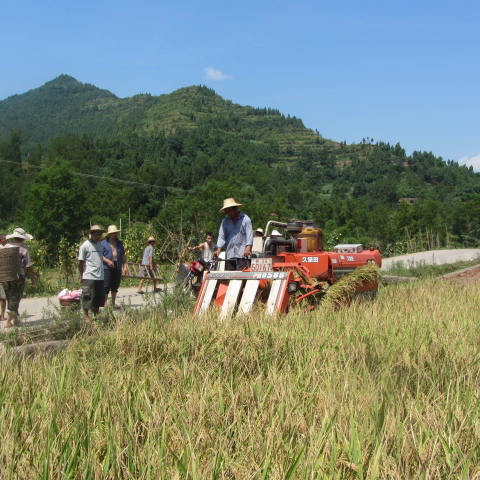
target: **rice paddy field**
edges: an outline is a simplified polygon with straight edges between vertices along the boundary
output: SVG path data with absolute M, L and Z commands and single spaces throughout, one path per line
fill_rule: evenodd
M 435 279 L 381 288 L 377 300 L 339 309 L 326 308 L 307 313 L 298 312 L 270 318 L 259 313 L 222 322 L 214 316 L 194 318 L 187 309 L 175 308 L 120 314 L 114 324 L 74 338 L 68 349 L 58 354 L 21 358 L 6 351 L 0 373 L 0 479 L 440 479 L 480 479 L 480 282 L 459 284 Z

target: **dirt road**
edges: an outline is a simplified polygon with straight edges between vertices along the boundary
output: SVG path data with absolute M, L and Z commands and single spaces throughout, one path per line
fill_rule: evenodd
M 448 274 L 445 275 L 441 278 L 447 280 L 452 280 L 461 283 L 465 283 L 473 281 L 480 281 L 480 264 L 472 267 Z

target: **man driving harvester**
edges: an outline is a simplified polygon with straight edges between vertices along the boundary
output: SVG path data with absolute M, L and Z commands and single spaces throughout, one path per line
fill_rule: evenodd
M 253 242 L 253 232 L 251 220 L 247 215 L 239 210 L 239 206 L 243 205 L 238 203 L 232 198 L 228 198 L 223 201 L 223 206 L 219 211 L 226 214 L 220 226 L 217 244 L 217 248 L 214 253 L 217 257 L 225 246 L 226 251 L 225 270 L 242 270 L 250 265 L 249 259 Z

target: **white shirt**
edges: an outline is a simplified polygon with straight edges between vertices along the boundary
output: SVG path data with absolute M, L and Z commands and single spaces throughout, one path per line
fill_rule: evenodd
M 252 253 L 256 254 L 260 254 L 263 253 L 263 244 L 264 242 L 263 237 L 259 236 L 254 236 L 253 239 Z
M 202 255 L 202 259 L 206 262 L 211 262 L 213 258 L 213 251 L 214 253 L 213 243 L 211 248 L 206 241 L 203 244 Z
M 82 279 L 89 280 L 104 280 L 103 255 L 103 248 L 100 242 L 94 242 L 87 240 L 80 246 L 78 258 L 79 261 L 84 261 L 85 263 Z

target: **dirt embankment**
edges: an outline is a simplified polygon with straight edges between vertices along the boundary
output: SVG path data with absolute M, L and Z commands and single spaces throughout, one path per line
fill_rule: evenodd
M 480 281 L 480 265 L 475 265 L 475 266 L 454 272 L 445 275 L 441 277 L 442 279 L 455 281 L 460 282 Z

